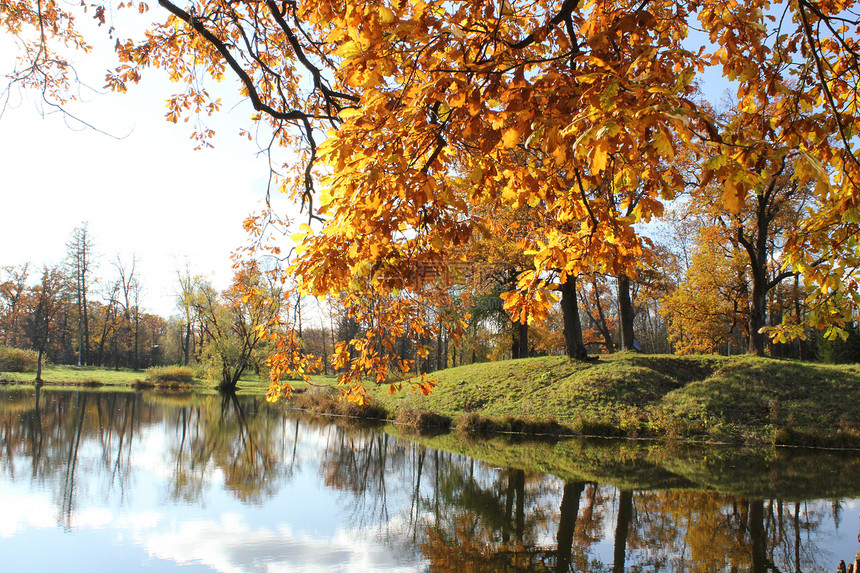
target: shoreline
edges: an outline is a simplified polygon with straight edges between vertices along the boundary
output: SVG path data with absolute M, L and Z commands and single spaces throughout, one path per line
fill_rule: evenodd
M 462 431 L 474 434 L 506 434 L 553 437 L 613 437 L 706 443 L 779 445 L 846 448 L 860 448 L 860 365 L 832 365 L 746 356 L 684 356 L 621 353 L 599 356 L 598 361 L 578 362 L 562 357 L 543 357 L 471 364 L 428 374 L 437 384 L 430 396 L 410 391 L 409 381 L 404 381 L 402 390 L 390 396 L 386 385 L 368 387 L 372 402 L 363 408 L 338 400 L 335 378 L 317 376 L 313 386 L 296 383 L 296 391 L 288 406 L 312 412 L 391 420 L 417 434 Z M 146 373 L 89 368 L 55 367 L 49 371 L 41 388 L 200 392 L 216 392 L 216 384 L 206 380 L 183 383 L 143 381 Z M 242 380 L 237 394 L 261 395 L 267 391 L 268 381 Z M 0 388 L 35 386 L 26 373 L 3 379 Z M 67 380 L 50 380 L 58 376 Z

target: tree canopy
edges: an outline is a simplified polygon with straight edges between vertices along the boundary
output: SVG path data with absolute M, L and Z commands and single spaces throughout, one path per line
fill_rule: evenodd
M 856 147 L 859 18 L 854 0 L 750 0 L 481 0 L 261 1 L 159 0 L 159 12 L 136 0 L 115 7 L 147 14 L 142 36 L 109 26 L 113 6 L 97 2 L 80 7 L 111 31 L 119 63 L 105 78 L 108 88 L 122 92 L 153 68 L 163 68 L 180 87 L 168 100 L 168 121 L 216 113 L 222 104 L 207 91 L 207 81 L 234 76 L 255 110 L 245 133 L 265 133 L 271 144 L 296 153 L 278 186 L 304 207 L 308 220 L 293 237 L 299 242 L 287 268 L 303 293 L 344 297 L 354 317 L 365 325 L 363 337 L 334 355 L 354 383 L 370 372 L 377 383 L 387 379 L 388 370 L 409 368 L 388 347 L 403 334 L 426 342 L 443 329 L 455 335 L 466 325 L 458 314 L 431 315 L 425 307 L 450 303 L 450 263 L 461 264 L 465 245 L 484 233 L 497 213 L 529 208 L 530 239 L 522 247 L 530 262 L 505 304 L 512 315 L 529 321 L 544 318 L 557 290 L 580 275 L 594 272 L 633 278 L 650 248 L 640 229 L 681 194 L 719 188 L 716 200 L 728 213 L 741 213 L 789 173 L 794 186 L 815 190 L 782 247 L 783 271 L 803 274 L 809 310 L 803 320 L 835 337 L 853 316 L 860 298 L 857 287 L 860 160 Z M 59 106 L 68 100 L 74 75 L 63 56 L 66 49 L 90 46 L 76 24 L 81 12 L 51 0 L 1 0 L 0 26 L 19 39 L 21 61 L 9 79 L 35 88 Z M 717 70 L 736 87 L 734 114 L 722 115 L 702 91 L 706 71 Z M 787 321 L 774 336 L 799 335 L 802 324 Z M 200 145 L 206 145 L 213 132 L 204 125 L 193 132 Z M 275 215 L 247 222 L 258 233 Z M 696 181 L 687 176 L 690 156 L 697 159 Z

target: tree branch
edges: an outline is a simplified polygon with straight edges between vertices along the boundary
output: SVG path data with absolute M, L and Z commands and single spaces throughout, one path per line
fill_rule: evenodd
M 247 91 L 255 110 L 263 112 L 276 119 L 287 121 L 298 121 L 309 118 L 308 114 L 300 110 L 280 111 L 273 108 L 261 100 L 252 79 L 230 52 L 226 44 L 205 27 L 197 18 L 180 8 L 168 0 L 159 0 L 159 4 L 175 16 L 185 22 L 197 33 L 213 45 L 222 56 L 233 71 L 237 75 Z
M 860 166 L 860 162 L 851 150 L 851 147 L 842 120 L 838 111 L 832 94 L 827 84 L 822 61 L 816 48 L 811 26 L 808 20 L 804 7 L 809 5 L 805 2 L 798 2 L 798 12 L 801 21 L 804 34 L 809 45 L 809 49 L 814 61 L 819 79 L 820 86 L 824 94 L 829 107 L 834 115 L 840 138 L 843 142 L 845 151 L 855 165 Z
M 560 10 L 544 27 L 531 33 L 520 41 L 512 44 L 508 43 L 509 47 L 515 50 L 520 50 L 526 48 L 537 40 L 541 32 L 549 29 L 565 21 L 573 12 L 578 6 L 580 0 L 564 0 Z

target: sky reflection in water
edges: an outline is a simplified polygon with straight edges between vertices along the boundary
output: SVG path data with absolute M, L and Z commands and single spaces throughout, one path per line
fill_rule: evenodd
M 161 396 L 149 393 L 43 392 L 3 391 L 0 395 L 0 547 L 4 571 L 160 571 L 277 572 L 345 571 L 352 572 L 461 571 L 469 567 L 481 571 L 710 571 L 833 571 L 840 559 L 853 559 L 858 548 L 859 510 L 857 499 L 804 501 L 752 500 L 740 496 L 679 490 L 657 491 L 621 490 L 608 486 L 497 467 L 398 439 L 382 431 L 293 418 L 259 399 L 223 400 L 217 397 Z

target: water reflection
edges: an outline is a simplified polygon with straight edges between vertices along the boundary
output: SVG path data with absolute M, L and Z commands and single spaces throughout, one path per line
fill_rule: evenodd
M 260 408 L 260 402 L 251 400 L 241 401 L 235 395 L 218 398 L 212 397 L 203 400 L 189 400 L 189 404 L 178 404 L 168 411 L 165 423 L 171 433 L 167 454 L 173 468 L 170 494 L 172 499 L 191 502 L 199 499 L 208 475 L 216 469 L 224 475 L 224 486 L 243 502 L 260 504 L 274 494 L 278 486 L 290 473 L 290 466 L 284 462 L 282 455 L 285 437 L 283 416 L 268 408 Z
M 55 565 L 40 546 L 65 546 L 65 560 L 89 571 L 124 569 L 226 571 L 543 571 L 548 572 L 695 571 L 832 571 L 840 559 L 854 559 L 860 525 L 858 499 L 788 501 L 776 492 L 766 498 L 679 489 L 652 490 L 631 486 L 617 488 L 584 479 L 566 479 L 489 464 L 397 438 L 381 430 L 293 417 L 254 398 L 129 393 L 0 391 L 0 552 L 12 570 L 41 571 Z

